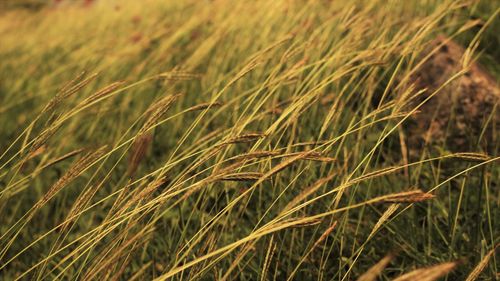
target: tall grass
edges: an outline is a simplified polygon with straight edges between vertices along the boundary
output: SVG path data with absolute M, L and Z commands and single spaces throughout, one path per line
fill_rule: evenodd
M 497 52 L 489 44 L 498 39 L 498 5 L 493 1 L 378 1 L 308 1 L 302 0 L 212 1 L 95 1 L 93 5 L 64 4 L 46 7 L 36 12 L 21 10 L 2 11 L 0 18 L 0 273 L 3 280 L 267 280 L 414 280 L 416 275 L 431 281 L 444 276 L 449 280 L 493 280 L 500 274 L 494 250 L 500 241 L 498 142 L 490 152 L 475 144 L 466 152 L 432 142 L 422 148 L 408 147 L 405 125 L 419 112 L 423 103 L 414 103 L 420 96 L 433 97 L 466 72 L 470 64 L 479 59 L 498 78 Z M 412 79 L 431 41 L 442 33 L 468 47 L 462 68 L 435 91 L 414 88 Z

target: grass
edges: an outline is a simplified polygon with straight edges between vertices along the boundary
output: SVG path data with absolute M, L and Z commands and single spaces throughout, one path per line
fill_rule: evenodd
M 35 11 L 15 8 L 3 10 L 0 17 L 0 265 L 1 280 L 291 280 L 401 280 L 437 280 L 496 280 L 500 274 L 495 249 L 500 242 L 498 141 L 489 152 L 477 144 L 462 152 L 438 143 L 430 143 L 410 156 L 405 125 L 423 105 L 408 102 L 418 95 L 437 95 L 442 90 L 424 93 L 411 86 L 411 79 L 429 43 L 441 33 L 454 39 L 470 51 L 463 66 L 443 87 L 462 76 L 470 61 L 479 61 L 498 79 L 499 8 L 494 1 L 392 1 L 304 1 L 300 0 L 252 1 L 128 1 L 97 1 L 88 5 L 62 3 L 56 7 L 50 5 Z M 471 136 L 470 144 L 479 143 L 478 136 Z

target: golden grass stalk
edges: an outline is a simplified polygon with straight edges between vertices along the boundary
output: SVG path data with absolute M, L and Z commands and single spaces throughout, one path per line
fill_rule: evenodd
M 303 159 L 308 160 L 320 162 L 329 163 L 336 161 L 336 159 L 335 158 L 327 157 L 324 156 L 320 153 L 316 152 L 312 152 L 312 153 Z
M 53 123 L 51 126 L 46 129 L 39 135 L 34 139 L 31 145 L 30 150 L 30 154 L 35 153 L 33 152 L 37 150 L 46 144 L 49 139 L 55 134 L 60 127 L 61 125 L 57 123 Z
M 149 114 L 149 117 L 141 129 L 139 133 L 143 133 L 147 131 L 155 125 L 164 114 L 168 111 L 171 106 L 177 99 L 180 95 L 181 94 L 177 94 L 175 95 L 170 95 L 163 98 L 158 101 L 149 108 L 146 113 Z
M 238 253 L 233 261 L 225 273 L 220 280 L 221 281 L 225 281 L 229 279 L 233 275 L 231 274 L 234 269 L 239 266 L 243 258 L 251 251 L 255 251 L 254 243 L 248 243 L 248 244 L 242 247 L 239 253 Z
M 274 227 L 278 227 L 282 225 L 289 225 L 285 228 L 298 228 L 312 226 L 320 224 L 323 220 L 320 218 L 310 218 L 306 217 L 302 218 L 303 217 L 299 217 L 297 218 L 293 218 L 284 220 L 276 224 L 270 226 Z
M 207 134 L 198 139 L 193 145 L 193 146 L 197 146 L 205 144 L 210 140 L 215 137 L 224 130 L 222 128 L 218 128 Z
M 494 246 L 492 250 L 490 250 L 476 266 L 472 272 L 469 275 L 466 280 L 467 281 L 473 281 L 477 280 L 477 279 L 481 273 L 487 266 L 488 265 L 491 258 L 495 254 L 496 248 L 500 246 L 500 244 L 498 244 Z
M 457 264 L 456 262 L 448 262 L 437 265 L 425 268 L 418 269 L 405 274 L 398 277 L 393 281 L 413 281 L 417 280 L 422 281 L 431 281 L 436 280 L 452 271 L 455 268 Z
M 148 237 L 148 235 L 154 231 L 154 227 L 148 227 L 143 229 L 130 238 L 117 249 L 112 252 L 110 256 L 106 258 L 103 262 L 99 264 L 97 268 L 91 268 L 86 274 L 82 280 L 94 280 L 102 272 L 106 270 L 124 256 L 131 253 L 135 250 L 141 245 L 147 241 L 144 237 Z
M 315 243 L 312 247 L 311 249 L 313 249 L 315 248 L 327 238 L 336 227 L 338 222 L 336 221 L 334 221 L 322 234 L 318 240 Z
M 166 80 L 172 81 L 176 81 L 189 80 L 202 78 L 200 74 L 186 72 L 184 71 L 177 71 L 173 71 L 165 72 L 157 75 L 157 77 Z
M 253 151 L 255 152 L 251 152 L 239 155 L 234 158 L 238 159 L 247 160 L 254 159 L 263 158 L 267 157 L 280 155 L 280 152 L 278 151 Z
M 263 180 L 272 176 L 276 174 L 290 166 L 296 162 L 305 158 L 311 153 L 309 152 L 302 152 L 302 153 L 287 159 L 283 161 L 279 164 L 274 167 L 269 171 L 267 172 L 262 180 Z
M 370 233 L 368 237 L 369 240 L 380 228 L 390 217 L 394 212 L 396 212 L 399 207 L 399 204 L 393 204 L 389 206 L 389 207 L 383 214 L 377 222 Z
M 152 265 L 152 261 L 150 261 L 146 263 L 135 272 L 133 274 L 128 280 L 129 281 L 143 280 L 143 276 Z
M 67 159 L 75 156 L 79 154 L 85 150 L 83 149 L 76 149 L 61 156 L 51 160 L 40 168 L 43 169 L 44 169 L 50 166 L 54 165 L 63 161 Z
M 252 181 L 259 180 L 263 175 L 263 173 L 253 172 L 239 172 L 241 173 L 222 174 L 224 175 L 217 176 L 212 180 L 216 181 Z
M 387 255 L 383 258 L 377 263 L 371 267 L 363 274 L 356 280 L 358 281 L 375 281 L 377 278 L 392 260 L 395 257 L 392 253 Z
M 335 228 L 337 224 L 337 221 L 334 221 L 323 233 L 320 237 L 307 252 L 301 259 L 296 266 L 290 275 L 288 276 L 287 281 L 291 281 L 292 280 L 302 264 L 308 257 L 313 251 L 313 250 L 321 244 L 330 234 Z
M 313 184 L 306 188 L 288 203 L 283 209 L 282 214 L 294 207 L 299 203 L 315 192 L 320 188 L 326 183 L 330 181 L 336 175 L 332 174 L 328 176 L 320 179 L 313 183 Z
M 382 196 L 385 198 L 381 201 L 388 203 L 413 203 L 420 202 L 428 200 L 435 198 L 435 195 L 428 193 L 426 193 L 418 189 L 416 190 L 415 190 L 403 192 Z
M 270 240 L 267 252 L 264 260 L 264 264 L 262 269 L 261 280 L 262 281 L 268 280 L 266 278 L 269 267 L 271 263 L 272 258 L 276 249 L 277 245 L 278 244 L 274 243 L 274 236 L 272 236 Z
M 63 188 L 75 179 L 89 167 L 98 159 L 105 153 L 106 146 L 104 146 L 93 152 L 89 153 L 74 163 L 72 167 L 54 184 L 52 186 L 44 196 L 35 204 L 34 208 L 35 210 L 41 207 L 45 204 L 51 199 Z
M 73 204 L 65 220 L 61 226 L 61 232 L 65 232 L 73 221 L 77 219 L 78 214 L 84 209 L 97 192 L 102 185 L 102 181 L 101 183 L 94 185 L 90 187 L 85 191 L 81 194 L 78 197 Z
M 403 168 L 400 166 L 394 166 L 396 167 L 391 167 L 383 168 L 379 170 L 365 174 L 353 180 L 352 179 L 352 183 L 356 183 L 360 182 L 373 178 L 378 177 L 395 172 Z
M 64 85 L 58 92 L 48 103 L 42 111 L 42 113 L 44 113 L 53 109 L 60 101 L 62 93 L 64 93 L 68 91 L 72 85 L 75 85 L 86 73 L 86 71 L 82 71 L 81 73 L 71 80 Z
M 98 74 L 96 73 L 93 74 L 81 81 L 70 87 L 70 85 L 81 79 L 85 74 L 83 71 L 78 77 L 74 79 L 68 84 L 53 98 L 49 102 L 46 106 L 42 111 L 42 114 L 46 112 L 51 111 L 63 101 L 80 90 L 91 82 L 96 78 Z
M 219 166 L 214 167 L 213 175 L 226 173 L 230 173 L 233 171 L 243 167 L 245 161 L 243 160 L 239 160 L 229 165 L 221 167 L 217 167 Z
M 223 144 L 227 144 L 244 143 L 252 142 L 265 137 L 266 135 L 262 133 L 245 133 L 232 138 L 231 138 L 223 143 Z
M 222 150 L 223 146 L 217 146 L 197 161 L 187 170 L 186 174 L 190 174 L 208 160 L 216 155 Z
M 480 153 L 467 152 L 463 153 L 456 153 L 455 152 L 454 157 L 469 161 L 474 161 L 472 162 L 481 161 L 486 161 L 490 159 L 490 158 L 491 157 L 486 154 Z
M 124 84 L 124 81 L 119 81 L 111 84 L 99 90 L 98 91 L 87 98 L 81 103 L 82 106 L 86 106 L 106 97 L 108 95 Z
M 162 177 L 155 180 L 148 184 L 145 188 L 141 190 L 130 199 L 124 207 L 124 209 L 125 209 L 140 201 L 141 200 L 145 199 L 149 196 L 160 187 L 164 185 L 167 182 L 168 178 L 166 177 Z
M 191 186 L 187 192 L 182 196 L 183 200 L 187 198 L 200 189 L 204 184 L 208 184 L 221 181 L 240 182 L 245 182 L 262 180 L 263 174 L 255 172 L 240 172 L 236 173 L 223 174 L 224 173 L 209 177 L 197 182 Z

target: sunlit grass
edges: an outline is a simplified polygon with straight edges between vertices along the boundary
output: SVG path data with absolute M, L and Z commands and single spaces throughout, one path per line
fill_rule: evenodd
M 121 1 L 95 1 L 94 5 L 66 4 L 46 7 L 37 12 L 15 9 L 0 13 L 0 213 L 0 276 L 7 280 L 152 280 L 378 280 L 413 280 L 414 276 L 452 280 L 496 279 L 499 273 L 494 250 L 500 241 L 498 144 L 492 152 L 473 145 L 467 152 L 432 143 L 418 150 L 418 158 L 408 155 L 405 124 L 418 113 L 423 104 L 465 73 L 472 62 L 479 60 L 498 79 L 498 51 L 489 44 L 498 39 L 498 6 L 492 1 L 319 1 L 283 0 L 259 1 L 130 1 Z M 462 67 L 435 91 L 414 88 L 412 79 L 430 42 L 441 33 L 461 43 L 467 50 Z M 428 97 L 421 103 L 414 102 L 421 95 Z

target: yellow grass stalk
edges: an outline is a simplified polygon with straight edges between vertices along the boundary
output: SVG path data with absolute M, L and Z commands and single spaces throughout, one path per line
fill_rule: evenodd
M 119 81 L 111 84 L 99 90 L 84 100 L 81 104 L 82 107 L 87 106 L 106 97 L 108 95 L 112 93 L 118 88 L 124 84 L 124 82 L 123 81 Z
M 373 281 L 377 280 L 377 278 L 392 260 L 395 256 L 392 254 L 388 254 L 377 263 L 374 265 L 367 271 L 356 280 L 359 281 Z
M 104 154 L 106 146 L 104 146 L 94 152 L 89 153 L 74 163 L 72 167 L 54 184 L 52 186 L 44 196 L 35 204 L 34 208 L 35 210 L 41 207 L 45 204 L 57 194 L 64 187 L 75 179 L 89 167 L 98 159 Z
M 251 251 L 255 251 L 254 243 L 248 243 L 248 244 L 242 247 L 240 251 L 236 256 L 234 260 L 229 267 L 223 276 L 220 280 L 221 281 L 226 281 L 232 276 L 232 272 L 235 268 L 239 266 L 242 260 L 246 255 L 247 253 Z
M 474 161 L 472 162 L 481 161 L 486 161 L 490 159 L 491 159 L 489 155 L 481 153 L 476 153 L 469 152 L 465 153 L 457 153 L 453 154 L 454 157 L 469 161 Z
M 150 183 L 131 198 L 131 200 L 122 208 L 125 209 L 131 206 L 137 202 L 146 198 L 149 196 L 160 187 L 166 183 L 168 179 L 167 177 L 163 177 L 157 179 Z
M 94 185 L 90 187 L 85 191 L 81 194 L 78 197 L 73 204 L 65 220 L 61 226 L 61 231 L 63 232 L 67 230 L 71 222 L 72 222 L 77 219 L 77 218 L 79 214 L 87 205 L 97 192 L 102 185 L 102 181 L 101 183 Z
M 263 175 L 262 173 L 254 172 L 239 172 L 241 173 L 222 174 L 224 175 L 217 176 L 212 180 L 214 181 L 254 181 L 260 179 Z
M 42 145 L 35 150 L 29 153 L 27 157 L 26 156 L 26 161 L 34 158 L 42 154 L 47 150 L 47 146 L 46 145 Z
M 263 281 L 267 280 L 266 276 L 275 250 L 276 250 L 276 243 L 274 243 L 274 235 L 272 235 L 270 240 L 268 248 L 264 261 L 263 267 L 261 273 L 262 271 L 261 277 L 261 281 Z
M 202 76 L 199 74 L 191 73 L 183 71 L 177 71 L 173 71 L 165 72 L 157 75 L 157 77 L 165 80 L 174 81 L 190 80 L 194 79 L 198 79 Z
M 308 160 L 320 162 L 323 162 L 328 163 L 336 161 L 336 159 L 334 158 L 322 156 L 322 154 L 317 152 L 312 152 L 312 153 L 303 159 Z
M 223 146 L 218 146 L 208 152 L 207 154 L 202 157 L 197 161 L 187 170 L 185 174 L 190 174 L 208 160 L 216 155 L 222 150 Z
M 452 271 L 456 267 L 457 263 L 455 262 L 449 262 L 425 268 L 418 269 L 405 274 L 400 276 L 392 281 L 413 281 L 417 280 L 422 281 L 431 281 L 436 280 Z
M 330 181 L 336 175 L 332 174 L 328 176 L 320 179 L 313 183 L 313 184 L 306 188 L 286 205 L 281 212 L 281 214 L 285 213 L 286 212 L 294 207 L 299 203 L 315 192 L 320 188 L 326 183 Z
M 383 201 L 382 199 L 383 202 L 392 203 L 414 203 L 429 200 L 435 198 L 435 195 L 429 194 L 431 193 L 426 193 L 418 189 L 417 190 L 402 192 L 388 195 L 384 196 Z
M 40 169 L 44 169 L 50 166 L 54 165 L 79 154 L 85 150 L 83 149 L 76 149 L 61 156 L 51 160 L 47 163 L 43 165 Z
M 264 138 L 266 135 L 262 133 L 245 133 L 232 138 L 231 138 L 223 143 L 224 144 L 225 144 L 246 143 L 255 141 L 261 138 Z
M 370 233 L 368 237 L 368 239 L 371 239 L 373 236 L 383 224 L 384 223 L 388 220 L 393 213 L 399 208 L 399 204 L 391 204 L 387 210 L 385 211 L 381 217 L 377 222 Z
M 466 280 L 467 281 L 473 281 L 477 280 L 477 279 L 481 273 L 487 266 L 488 265 L 490 260 L 493 256 L 495 254 L 496 248 L 500 246 L 500 244 L 498 244 L 494 246 L 492 250 L 490 250 L 476 266 L 472 272 L 469 275 Z
M 46 129 L 39 135 L 34 139 L 31 145 L 30 150 L 30 154 L 35 153 L 33 152 L 37 150 L 41 147 L 44 146 L 47 142 L 57 131 L 60 128 L 61 124 L 59 123 L 53 123 L 51 126 Z
M 329 235 L 335 228 L 337 224 L 337 221 L 334 221 L 323 233 L 320 237 L 307 252 L 301 259 L 296 266 L 290 275 L 288 276 L 287 281 L 293 280 L 294 277 L 296 273 L 299 269 L 302 264 L 313 251 L 313 250 L 321 244 Z
M 87 272 L 83 278 L 83 280 L 94 280 L 99 274 L 107 269 L 115 263 L 121 258 L 126 255 L 129 254 L 142 244 L 146 242 L 146 238 L 145 240 L 144 237 L 148 237 L 150 233 L 154 232 L 154 227 L 146 227 L 136 234 L 130 238 L 122 245 L 111 253 L 109 257 L 106 258 L 103 262 L 99 264 L 97 268 L 92 268 Z
M 60 101 L 62 93 L 64 93 L 68 91 L 72 85 L 74 85 L 86 74 L 85 70 L 78 75 L 74 78 L 65 84 L 58 92 L 48 103 L 42 111 L 42 113 L 44 113 L 53 109 Z
M 164 114 L 168 111 L 171 106 L 177 99 L 180 95 L 181 94 L 177 94 L 175 95 L 170 95 L 163 98 L 158 101 L 149 108 L 146 113 L 149 114 L 149 118 L 148 118 L 143 126 L 140 131 L 139 134 L 143 133 L 147 131 L 155 125 Z
M 259 158 L 263 158 L 267 157 L 280 155 L 280 152 L 278 151 L 253 151 L 255 152 L 251 152 L 244 154 L 239 155 L 234 158 L 238 159 L 242 159 L 247 160 Z
M 309 152 L 304 152 L 297 155 L 287 159 L 283 161 L 279 164 L 274 167 L 269 171 L 265 174 L 262 180 L 264 180 L 276 174 L 290 166 L 296 162 L 305 158 L 311 153 Z

